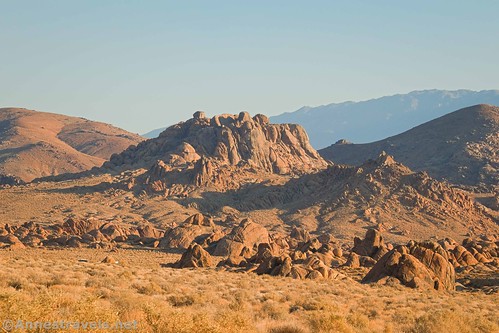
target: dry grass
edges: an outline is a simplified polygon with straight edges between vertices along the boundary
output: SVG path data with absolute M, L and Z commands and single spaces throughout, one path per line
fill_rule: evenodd
M 109 253 L 99 250 L 68 250 L 27 249 L 20 251 L 0 251 L 0 319 L 6 318 L 33 321 L 137 321 L 139 332 L 261 332 L 284 333 L 332 332 L 493 332 L 499 329 L 497 296 L 478 293 L 452 293 L 420 292 L 400 287 L 385 287 L 361 285 L 353 281 L 300 281 L 284 278 L 218 271 L 214 269 L 182 270 L 161 267 L 159 264 L 174 261 L 179 256 L 158 252 L 125 250 L 111 254 L 120 264 L 103 264 L 99 262 Z M 78 260 L 88 259 L 87 263 Z

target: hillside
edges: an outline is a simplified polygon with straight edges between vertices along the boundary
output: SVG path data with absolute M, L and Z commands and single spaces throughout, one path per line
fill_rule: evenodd
M 142 137 L 104 123 L 96 122 L 81 118 L 17 108 L 1 108 L 0 113 L 0 174 L 14 176 L 28 182 L 35 178 L 71 172 L 80 172 L 103 164 L 112 154 L 121 152 L 129 146 L 137 144 L 144 140 Z
M 357 165 L 369 158 L 374 158 L 383 150 L 416 171 L 426 171 L 433 177 L 440 179 L 446 179 L 453 183 L 467 185 L 482 185 L 496 187 L 499 183 L 499 107 L 487 105 L 477 105 L 456 111 L 416 127 L 401 134 L 368 144 L 357 144 L 337 143 L 319 151 L 322 156 L 336 163 Z
M 356 143 L 368 143 L 398 134 L 411 128 L 456 110 L 473 105 L 480 104 L 499 105 L 499 90 L 474 91 L 464 90 L 451 91 L 439 90 L 424 90 L 384 97 L 358 102 L 335 103 L 316 107 L 304 107 L 294 112 L 285 113 L 270 118 L 272 123 L 296 123 L 302 125 L 309 134 L 311 143 L 316 149 L 324 148 L 342 139 Z
M 496 212 L 477 203 L 467 192 L 455 189 L 423 173 L 416 173 L 386 154 L 382 154 L 360 166 L 328 165 L 309 144 L 306 132 L 298 125 L 274 125 L 263 115 L 251 116 L 245 112 L 235 116 L 227 114 L 206 118 L 202 112 L 196 112 L 192 118 L 168 128 L 158 138 L 145 141 L 114 156 L 100 168 L 91 170 L 95 177 L 83 174 L 76 178 L 68 177 L 66 182 L 50 181 L 32 185 L 43 195 L 34 199 L 32 187 L 20 188 L 3 193 L 3 200 L 13 206 L 3 215 L 10 221 L 21 222 L 27 216 L 33 216 L 28 212 L 19 213 L 14 206 L 29 194 L 32 206 L 42 210 L 52 221 L 64 221 L 69 210 L 76 217 L 97 217 L 106 221 L 120 221 L 132 225 L 142 221 L 166 229 L 181 222 L 194 213 L 210 214 L 225 229 L 241 218 L 249 218 L 275 232 L 287 232 L 295 225 L 316 233 L 329 233 L 344 241 L 350 241 L 353 235 L 361 236 L 367 228 L 378 227 L 388 231 L 387 238 L 398 241 L 448 236 L 460 241 L 468 236 L 493 235 L 498 233 Z M 48 204 L 54 197 L 54 206 Z

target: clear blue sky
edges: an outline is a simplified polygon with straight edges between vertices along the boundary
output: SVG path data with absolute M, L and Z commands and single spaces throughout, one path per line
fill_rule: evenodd
M 235 1 L 98 1 L 0 0 L 0 106 L 14 106 L 78 116 L 108 122 L 132 131 L 141 133 L 188 118 L 197 110 L 205 110 L 210 115 L 218 113 L 236 113 L 242 110 L 272 115 L 295 110 L 304 105 L 317 105 L 348 100 L 360 100 L 424 89 L 497 89 L 499 77 L 499 1 L 490 0 L 460 1 L 366 1 Z

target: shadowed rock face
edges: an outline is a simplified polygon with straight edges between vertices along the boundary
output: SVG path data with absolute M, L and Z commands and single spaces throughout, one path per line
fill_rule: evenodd
M 149 170 L 144 180 L 154 191 L 163 191 L 171 187 L 173 175 L 176 183 L 200 186 L 218 185 L 230 188 L 231 178 L 247 173 L 265 173 L 281 175 L 292 175 L 308 173 L 324 168 L 328 165 L 311 146 L 307 135 L 301 126 L 288 124 L 282 125 L 269 124 L 268 118 L 263 115 L 250 116 L 247 112 L 242 112 L 238 115 L 222 114 L 207 119 L 203 112 L 196 112 L 190 120 L 169 127 L 157 138 L 149 140 L 112 157 L 109 162 L 104 164 L 104 169 L 119 170 L 145 168 Z

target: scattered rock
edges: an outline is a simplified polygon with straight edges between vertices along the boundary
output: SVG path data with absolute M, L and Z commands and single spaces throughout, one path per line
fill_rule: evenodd
M 106 256 L 101 262 L 101 263 L 112 264 L 116 264 L 119 262 L 117 261 L 111 256 Z

